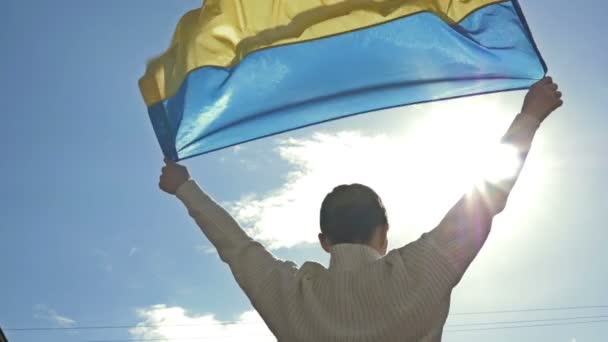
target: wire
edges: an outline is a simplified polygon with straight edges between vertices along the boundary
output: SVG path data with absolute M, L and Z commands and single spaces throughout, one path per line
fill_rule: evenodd
M 446 328 L 459 327 L 464 327 L 486 325 L 514 324 L 528 323 L 539 322 L 559 321 L 570 320 L 596 319 L 608 319 L 608 315 L 597 315 L 595 316 L 590 316 L 568 317 L 557 318 L 539 319 L 527 320 L 505 321 L 492 322 L 476 323 L 452 324 L 445 325 Z
M 116 329 L 146 328 L 176 327 L 186 327 L 205 326 L 224 325 L 222 326 L 231 325 L 239 325 L 260 324 L 257 322 L 246 322 L 228 321 L 223 322 L 210 322 L 202 324 L 201 323 L 179 324 L 168 324 L 148 325 L 144 324 L 132 325 L 114 325 L 84 326 L 62 327 L 50 327 L 28 328 L 21 328 L 3 329 L 6 331 L 41 331 L 64 330 L 93 330 Z
M 446 333 L 461 332 L 479 331 L 492 330 L 511 329 L 520 328 L 541 327 L 552 326 L 559 326 L 572 325 L 593 323 L 608 322 L 608 319 L 604 320 L 595 320 L 575 322 L 565 322 L 550 324 L 552 323 L 542 324 L 523 325 L 519 325 L 500 327 L 474 328 L 470 329 L 465 329 L 445 330 Z M 113 341 L 102 341 L 104 342 L 111 342 Z
M 232 325 L 239 325 L 260 324 L 256 322 L 245 322 L 227 321 L 225 322 L 211 322 L 203 324 L 170 324 L 148 325 L 144 324 L 132 325 L 97 325 L 85 326 L 63 327 L 32 327 L 10 328 L 5 328 L 4 331 L 42 331 L 65 330 L 96 330 L 117 329 L 146 328 L 177 327 L 189 327 L 200 326 L 219 325 L 223 326 Z M 591 309 L 608 308 L 608 305 L 597 305 L 593 306 L 575 306 L 565 307 L 543 308 L 516 309 L 506 310 L 469 312 L 465 312 L 450 314 L 450 316 L 467 315 L 497 314 L 510 313 L 538 312 L 543 311 L 561 311 L 572 310 Z M 558 319 L 547 319 L 550 320 L 557 320 L 576 319 L 574 318 L 562 318 Z M 476 323 L 472 325 L 482 325 L 489 324 L 491 323 Z M 596 318 L 603 317 L 605 316 L 591 316 L 588 318 Z M 536 321 L 544 321 L 542 320 L 533 320 Z M 531 322 L 529 321 L 520 321 L 523 322 Z
M 41 331 L 64 330 L 96 330 L 113 329 L 117 329 L 146 328 L 176 327 L 206 326 L 209 325 L 221 325 L 244 324 L 250 324 L 254 322 L 210 322 L 203 324 L 171 324 L 149 325 L 128 325 L 86 326 L 60 327 L 50 327 L 28 328 L 21 328 L 3 329 L 6 331 Z
M 89 340 L 85 342 L 146 342 L 163 341 L 167 342 L 168 341 L 201 341 L 199 342 L 208 341 L 214 341 L 207 337 L 198 337 L 176 338 L 169 338 L 165 337 L 165 338 L 141 339 L 131 339 L 109 340 Z M 274 339 L 274 336 L 269 334 L 270 335 L 254 335 L 258 337 L 267 336 Z M 248 337 L 255 336 L 253 335 L 248 335 Z
M 586 316 L 564 317 L 540 319 L 500 321 L 456 324 L 450 324 L 445 326 L 444 333 L 470 332 L 477 331 L 499 330 L 540 327 L 555 326 L 563 326 L 585 324 L 604 323 L 608 322 L 608 315 L 595 315 L 593 316 Z M 32 328 L 4 329 L 10 331 L 68 330 L 91 329 L 113 329 L 143 327 L 155 328 L 164 327 L 200 326 L 211 325 L 231 325 L 254 324 L 261 324 L 256 322 L 216 322 L 218 323 L 198 324 L 184 324 L 142 325 L 120 325 L 71 327 L 49 328 Z M 135 339 L 93 340 L 86 342 L 147 342 L 175 340 L 184 341 L 209 341 L 210 336 L 204 337 L 172 338 Z M 578 307 L 550 308 L 544 309 L 503 310 L 499 313 L 510 312 L 547 311 L 580 309 L 597 308 L 603 308 L 608 306 L 580 306 Z M 258 336 L 271 336 L 270 334 Z M 489 311 L 493 314 L 497 311 Z M 470 313 L 473 314 L 482 314 L 480 313 Z
M 510 329 L 529 328 L 535 327 L 558 326 L 562 326 L 583 324 L 602 323 L 608 322 L 608 319 L 603 319 L 601 320 L 595 320 L 575 322 L 567 322 L 553 323 L 541 324 L 519 325 L 495 327 L 464 329 L 445 330 L 444 333 L 469 332 L 477 331 L 500 330 Z M 208 336 L 206 337 L 171 338 L 136 339 L 96 340 L 91 340 L 86 342 L 143 342 L 166 341 L 211 341 Z M 258 336 L 267 336 L 267 335 L 255 335 Z M 269 335 L 269 338 L 273 336 Z
M 608 308 L 608 305 L 598 305 L 594 306 L 577 306 L 565 307 L 543 308 L 534 308 L 524 309 L 504 310 L 486 311 L 470 312 L 462 312 L 450 314 L 451 316 L 464 315 L 469 315 L 492 314 L 515 313 L 529 312 L 544 311 L 561 311 L 565 310 L 588 309 L 593 309 Z

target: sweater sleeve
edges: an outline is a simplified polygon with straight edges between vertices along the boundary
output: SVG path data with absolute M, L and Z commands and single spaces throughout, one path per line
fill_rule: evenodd
M 462 197 L 449 211 L 437 227 L 429 233 L 429 236 L 454 268 L 456 277 L 453 281 L 455 286 L 483 246 L 490 232 L 493 218 L 505 208 L 508 197 L 518 178 L 529 151 L 536 131 L 540 124 L 536 119 L 530 116 L 521 114 L 516 117 L 500 143 L 515 148 L 518 158 L 518 166 L 513 174 L 500 180 L 492 181 L 487 180 L 482 187 L 476 187 Z
M 183 203 L 192 217 L 205 235 L 217 250 L 221 260 L 228 264 L 237 282 L 252 302 L 265 299 L 255 297 L 263 286 L 265 294 L 272 294 L 280 291 L 278 282 L 269 282 L 270 279 L 293 277 L 297 271 L 295 264 L 277 259 L 258 242 L 249 237 L 232 216 L 201 189 L 193 180 L 189 180 L 177 190 L 176 195 Z M 271 289 L 274 285 L 277 289 Z

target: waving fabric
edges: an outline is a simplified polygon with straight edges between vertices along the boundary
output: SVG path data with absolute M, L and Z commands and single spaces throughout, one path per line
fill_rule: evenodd
M 546 67 L 537 49 L 517 1 L 464 0 L 341 0 L 255 0 L 207 0 L 201 8 L 189 12 L 180 20 L 169 48 L 164 54 L 150 62 L 139 84 L 157 137 L 166 157 L 178 160 L 286 131 L 352 115 L 396 106 L 485 93 L 526 88 L 545 75 Z

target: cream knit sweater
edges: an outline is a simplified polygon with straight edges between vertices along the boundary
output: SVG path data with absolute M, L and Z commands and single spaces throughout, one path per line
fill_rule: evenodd
M 410 244 L 394 250 L 383 256 L 368 246 L 355 244 L 340 244 L 332 247 L 329 268 L 313 262 L 307 262 L 299 268 L 294 263 L 277 259 L 259 243 L 251 239 L 230 215 L 191 180 L 185 183 L 178 189 L 177 194 L 210 242 L 215 246 L 222 260 L 229 265 L 236 280 L 275 336 L 281 342 L 312 341 L 352 342 L 393 341 L 440 341 L 444 324 L 448 315 L 451 291 L 481 248 L 489 233 L 493 216 L 503 209 L 508 195 L 516 180 L 517 176 L 498 184 L 487 184 L 485 191 L 473 191 L 458 202 L 435 229 Z M 533 118 L 519 114 L 502 141 L 517 147 L 522 153 L 522 165 L 539 123 Z

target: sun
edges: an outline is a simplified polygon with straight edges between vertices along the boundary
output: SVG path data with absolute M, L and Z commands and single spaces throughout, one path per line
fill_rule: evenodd
M 266 193 L 254 196 L 245 196 L 240 200 L 229 205 L 239 221 L 251 226 L 254 238 L 269 242 L 273 248 L 292 247 L 302 242 L 316 243 L 319 207 L 324 195 L 340 184 L 360 183 L 370 186 L 380 195 L 387 209 L 391 226 L 391 246 L 395 247 L 419 237 L 420 233 L 434 228 L 459 198 L 486 180 L 492 182 L 513 176 L 521 165 L 514 147 L 499 144 L 515 115 L 511 111 L 514 106 L 505 103 L 496 96 L 486 96 L 423 105 L 412 110 L 403 108 L 403 115 L 411 115 L 396 133 L 366 134 L 361 131 L 316 132 L 309 138 L 289 138 L 282 141 L 277 150 L 280 158 L 288 164 L 290 170 L 281 186 Z M 519 195 L 525 201 L 535 198 L 534 187 L 527 186 Z M 285 229 L 284 219 L 302 217 L 292 223 L 293 229 Z M 542 163 L 535 161 L 535 168 L 542 171 Z M 530 176 L 529 166 L 526 174 Z
M 498 102 L 478 97 L 474 98 L 444 102 L 431 105 L 416 125 L 414 125 L 408 134 L 407 143 L 417 148 L 418 159 L 426 159 L 425 169 L 442 169 L 444 178 L 449 178 L 449 188 L 463 192 L 467 191 L 476 186 L 481 186 L 486 182 L 494 183 L 515 176 L 521 165 L 521 161 L 517 150 L 512 146 L 500 143 L 500 139 L 506 130 L 513 115 L 506 112 Z

